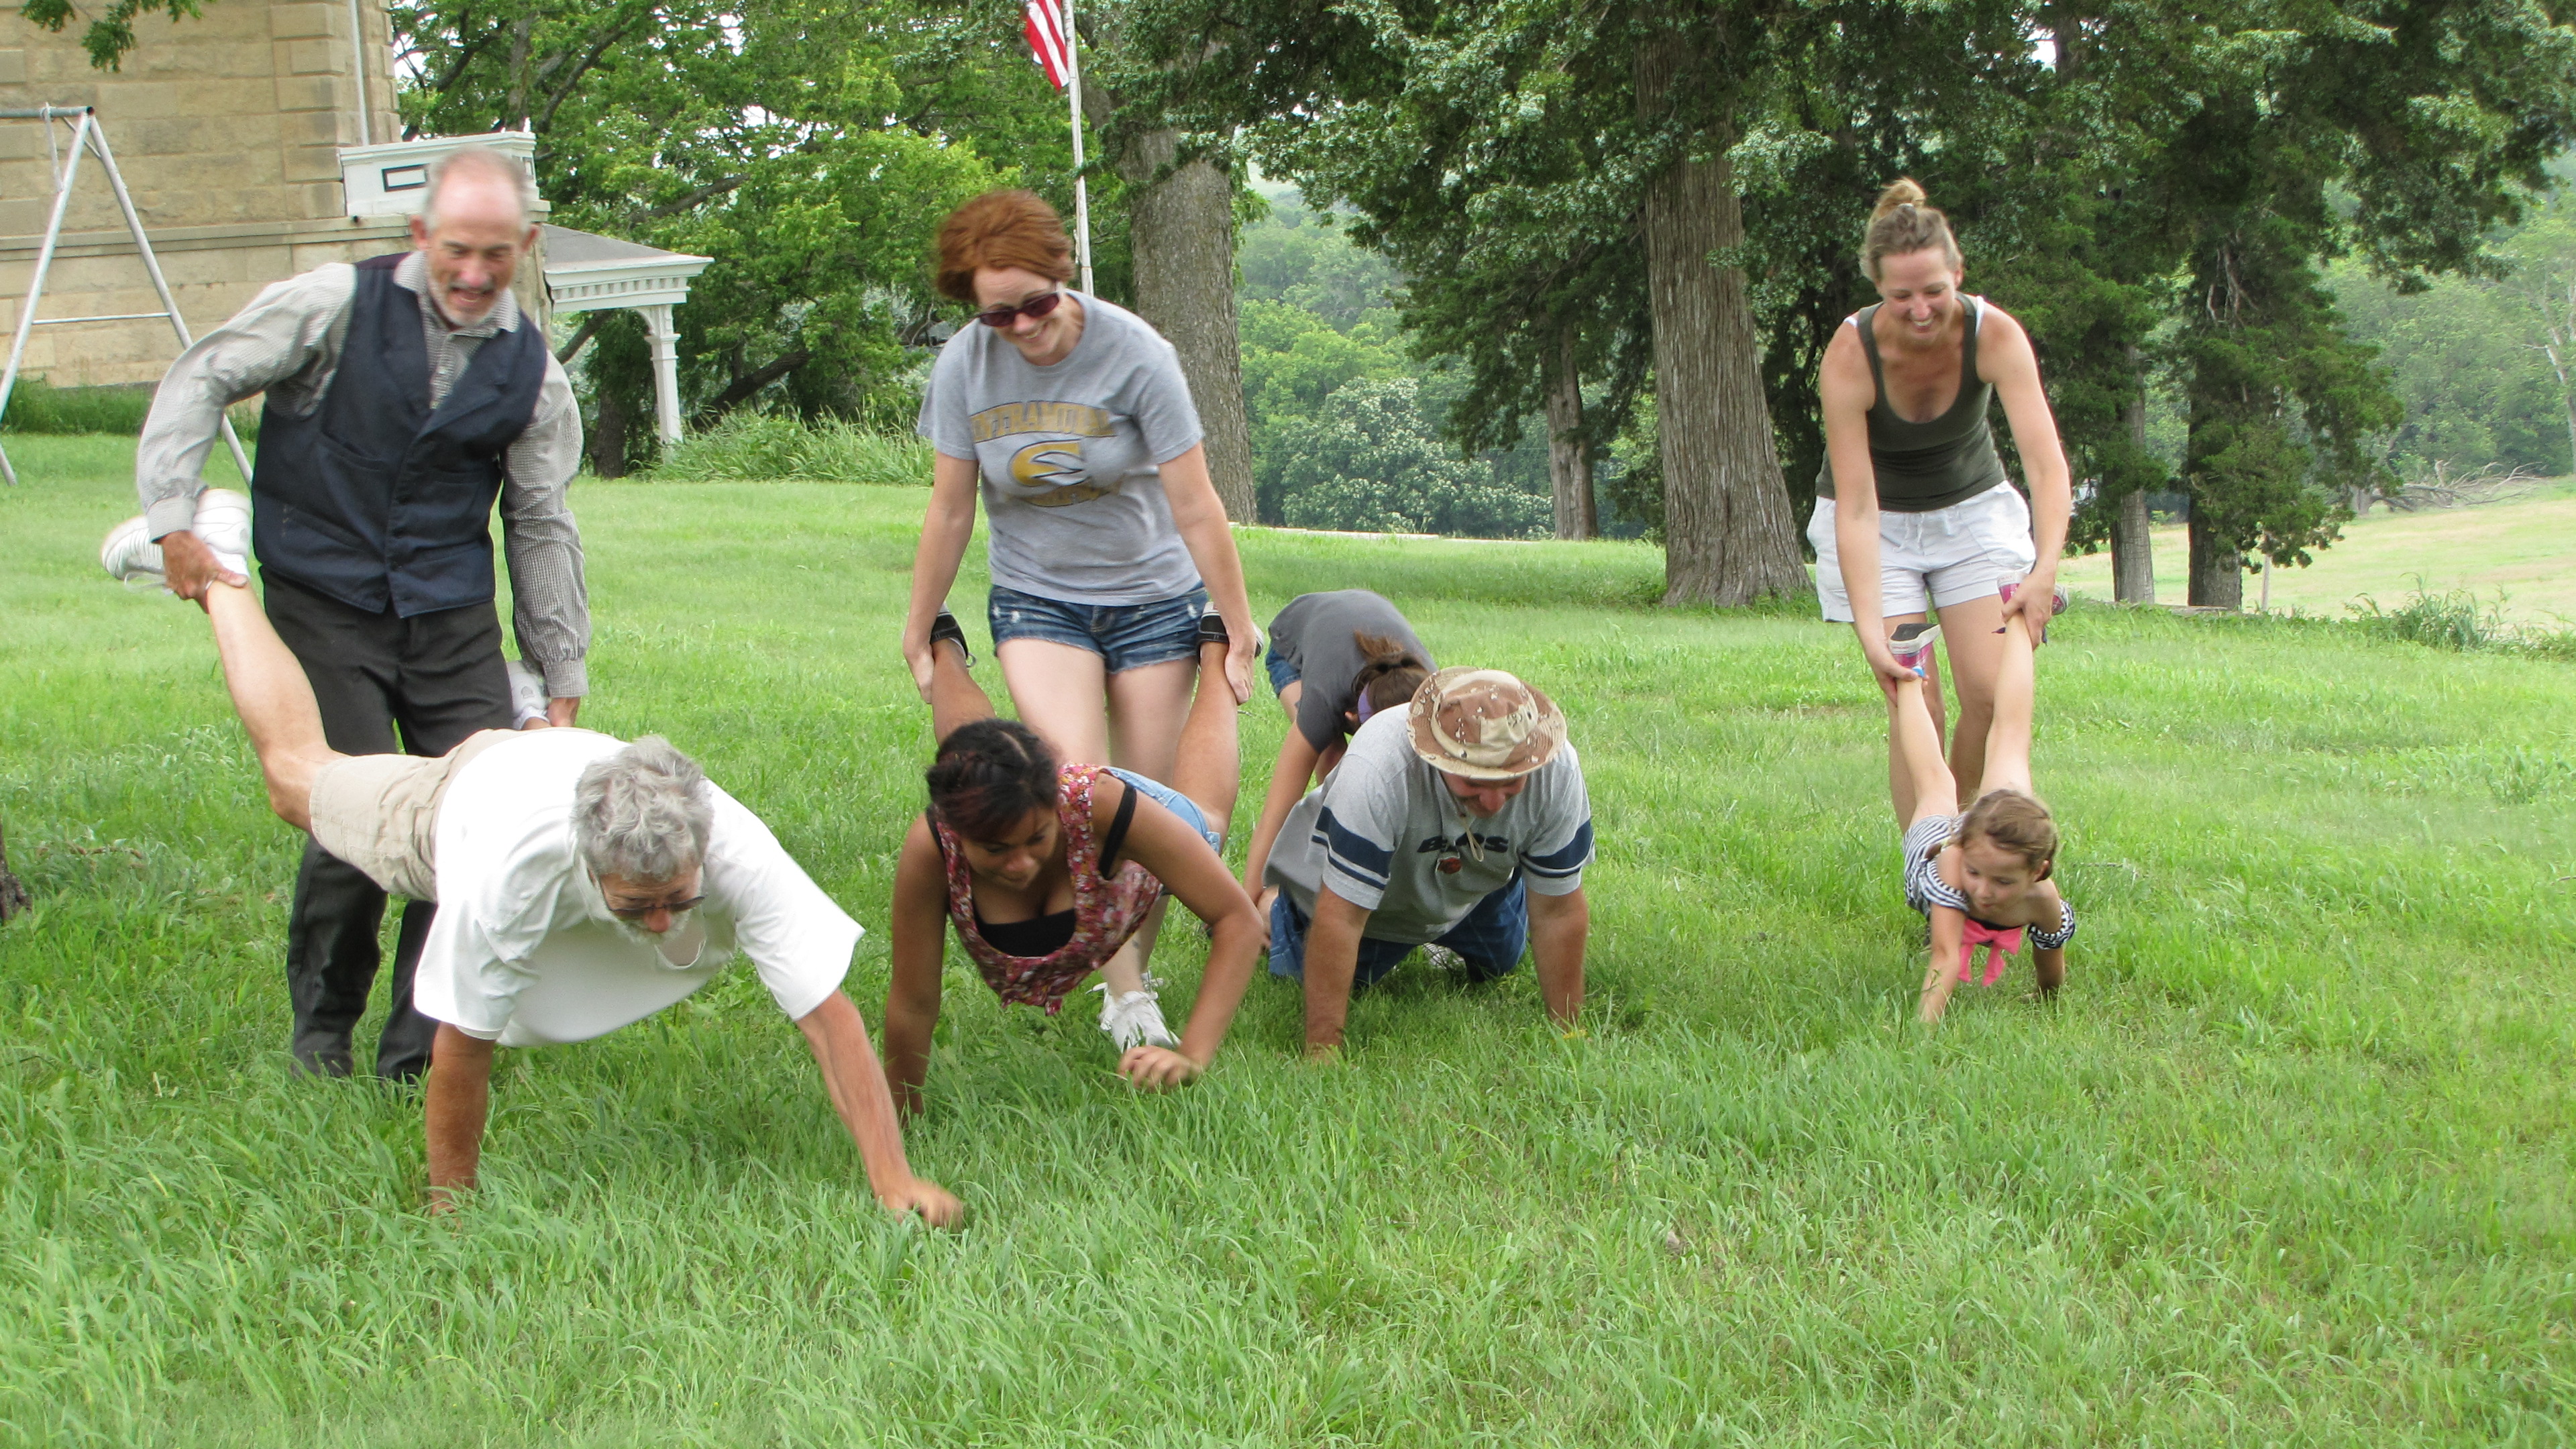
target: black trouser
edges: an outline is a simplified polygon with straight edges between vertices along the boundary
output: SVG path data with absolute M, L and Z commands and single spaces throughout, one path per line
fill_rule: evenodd
M 263 570 L 266 613 L 313 685 L 329 745 L 343 754 L 442 755 L 478 730 L 511 727 L 513 715 L 496 610 L 490 602 L 403 619 L 357 609 Z M 342 1076 L 352 1070 L 352 1038 L 380 963 L 378 937 L 387 895 L 365 875 L 308 840 L 296 882 L 287 942 L 287 974 L 294 1017 L 293 1054 L 305 1071 Z M 429 901 L 410 901 L 405 908 L 396 952 L 389 1010 L 374 1068 L 383 1077 L 410 1080 L 427 1070 L 436 1025 L 413 1006 L 413 975 L 437 908 Z

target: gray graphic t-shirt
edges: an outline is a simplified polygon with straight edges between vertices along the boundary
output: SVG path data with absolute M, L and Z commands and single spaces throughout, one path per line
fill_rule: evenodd
M 1352 736 L 1344 762 L 1289 813 L 1267 865 L 1264 883 L 1282 888 L 1309 919 L 1320 888 L 1372 913 L 1363 933 L 1366 939 L 1416 944 L 1439 939 L 1517 872 L 1537 895 L 1565 895 L 1579 888 L 1595 842 L 1588 793 L 1570 741 L 1493 817 L 1473 817 L 1449 794 L 1439 774 L 1413 752 L 1404 711 L 1376 714 Z
M 1002 331 L 970 322 L 945 344 L 934 366 L 916 430 L 942 454 L 979 463 L 993 584 L 1041 597 L 1097 605 L 1143 604 L 1177 598 L 1200 586 L 1200 577 L 1173 520 L 1158 468 L 1201 442 L 1202 429 L 1173 347 L 1147 323 L 1122 307 L 1067 289 L 1084 309 L 1084 333 L 1064 360 L 1042 369 L 1026 362 Z

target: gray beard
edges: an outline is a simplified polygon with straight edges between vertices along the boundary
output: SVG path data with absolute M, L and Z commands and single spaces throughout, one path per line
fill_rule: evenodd
M 631 943 L 659 950 L 665 945 L 682 939 L 694 914 L 692 910 L 674 913 L 670 930 L 658 935 L 639 924 L 612 917 L 609 922 L 618 934 Z

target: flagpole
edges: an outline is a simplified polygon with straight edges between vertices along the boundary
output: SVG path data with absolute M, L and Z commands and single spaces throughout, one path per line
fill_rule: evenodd
M 1087 295 L 1093 293 L 1093 272 L 1086 183 L 1082 173 L 1086 163 L 1083 137 L 1081 87 L 1078 53 L 1079 44 L 1074 21 L 1074 0 L 1064 0 L 1065 47 L 1068 74 L 1076 200 L 1078 251 L 1081 290 Z

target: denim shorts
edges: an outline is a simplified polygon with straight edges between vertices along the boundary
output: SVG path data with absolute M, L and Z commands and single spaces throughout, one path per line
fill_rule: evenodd
M 1085 605 L 1035 596 L 996 585 L 989 590 L 988 621 L 995 648 L 1013 639 L 1034 639 L 1086 650 L 1102 657 L 1109 675 L 1198 656 L 1198 624 L 1209 599 L 1203 586 L 1175 599 L 1135 605 Z
M 1212 849 L 1222 853 L 1224 838 L 1222 832 L 1210 826 L 1201 807 L 1187 796 L 1170 787 L 1133 772 L 1111 766 L 1110 772 L 1145 797 L 1157 802 L 1199 833 Z
M 1278 648 L 1274 641 L 1273 646 L 1265 651 L 1264 657 L 1267 674 L 1275 695 L 1283 695 L 1287 686 L 1300 680 L 1301 676 L 1297 665 L 1287 652 Z
M 1468 914 L 1433 943 L 1455 951 L 1466 963 L 1468 980 L 1481 983 L 1498 979 L 1516 970 L 1528 940 L 1527 892 L 1524 879 L 1517 873 L 1507 885 L 1489 894 Z M 1292 903 L 1289 893 L 1282 889 L 1273 900 L 1269 970 L 1273 976 L 1303 981 L 1309 918 Z M 1412 943 L 1383 941 L 1362 935 L 1355 964 L 1353 990 L 1365 989 L 1381 981 L 1417 948 Z

